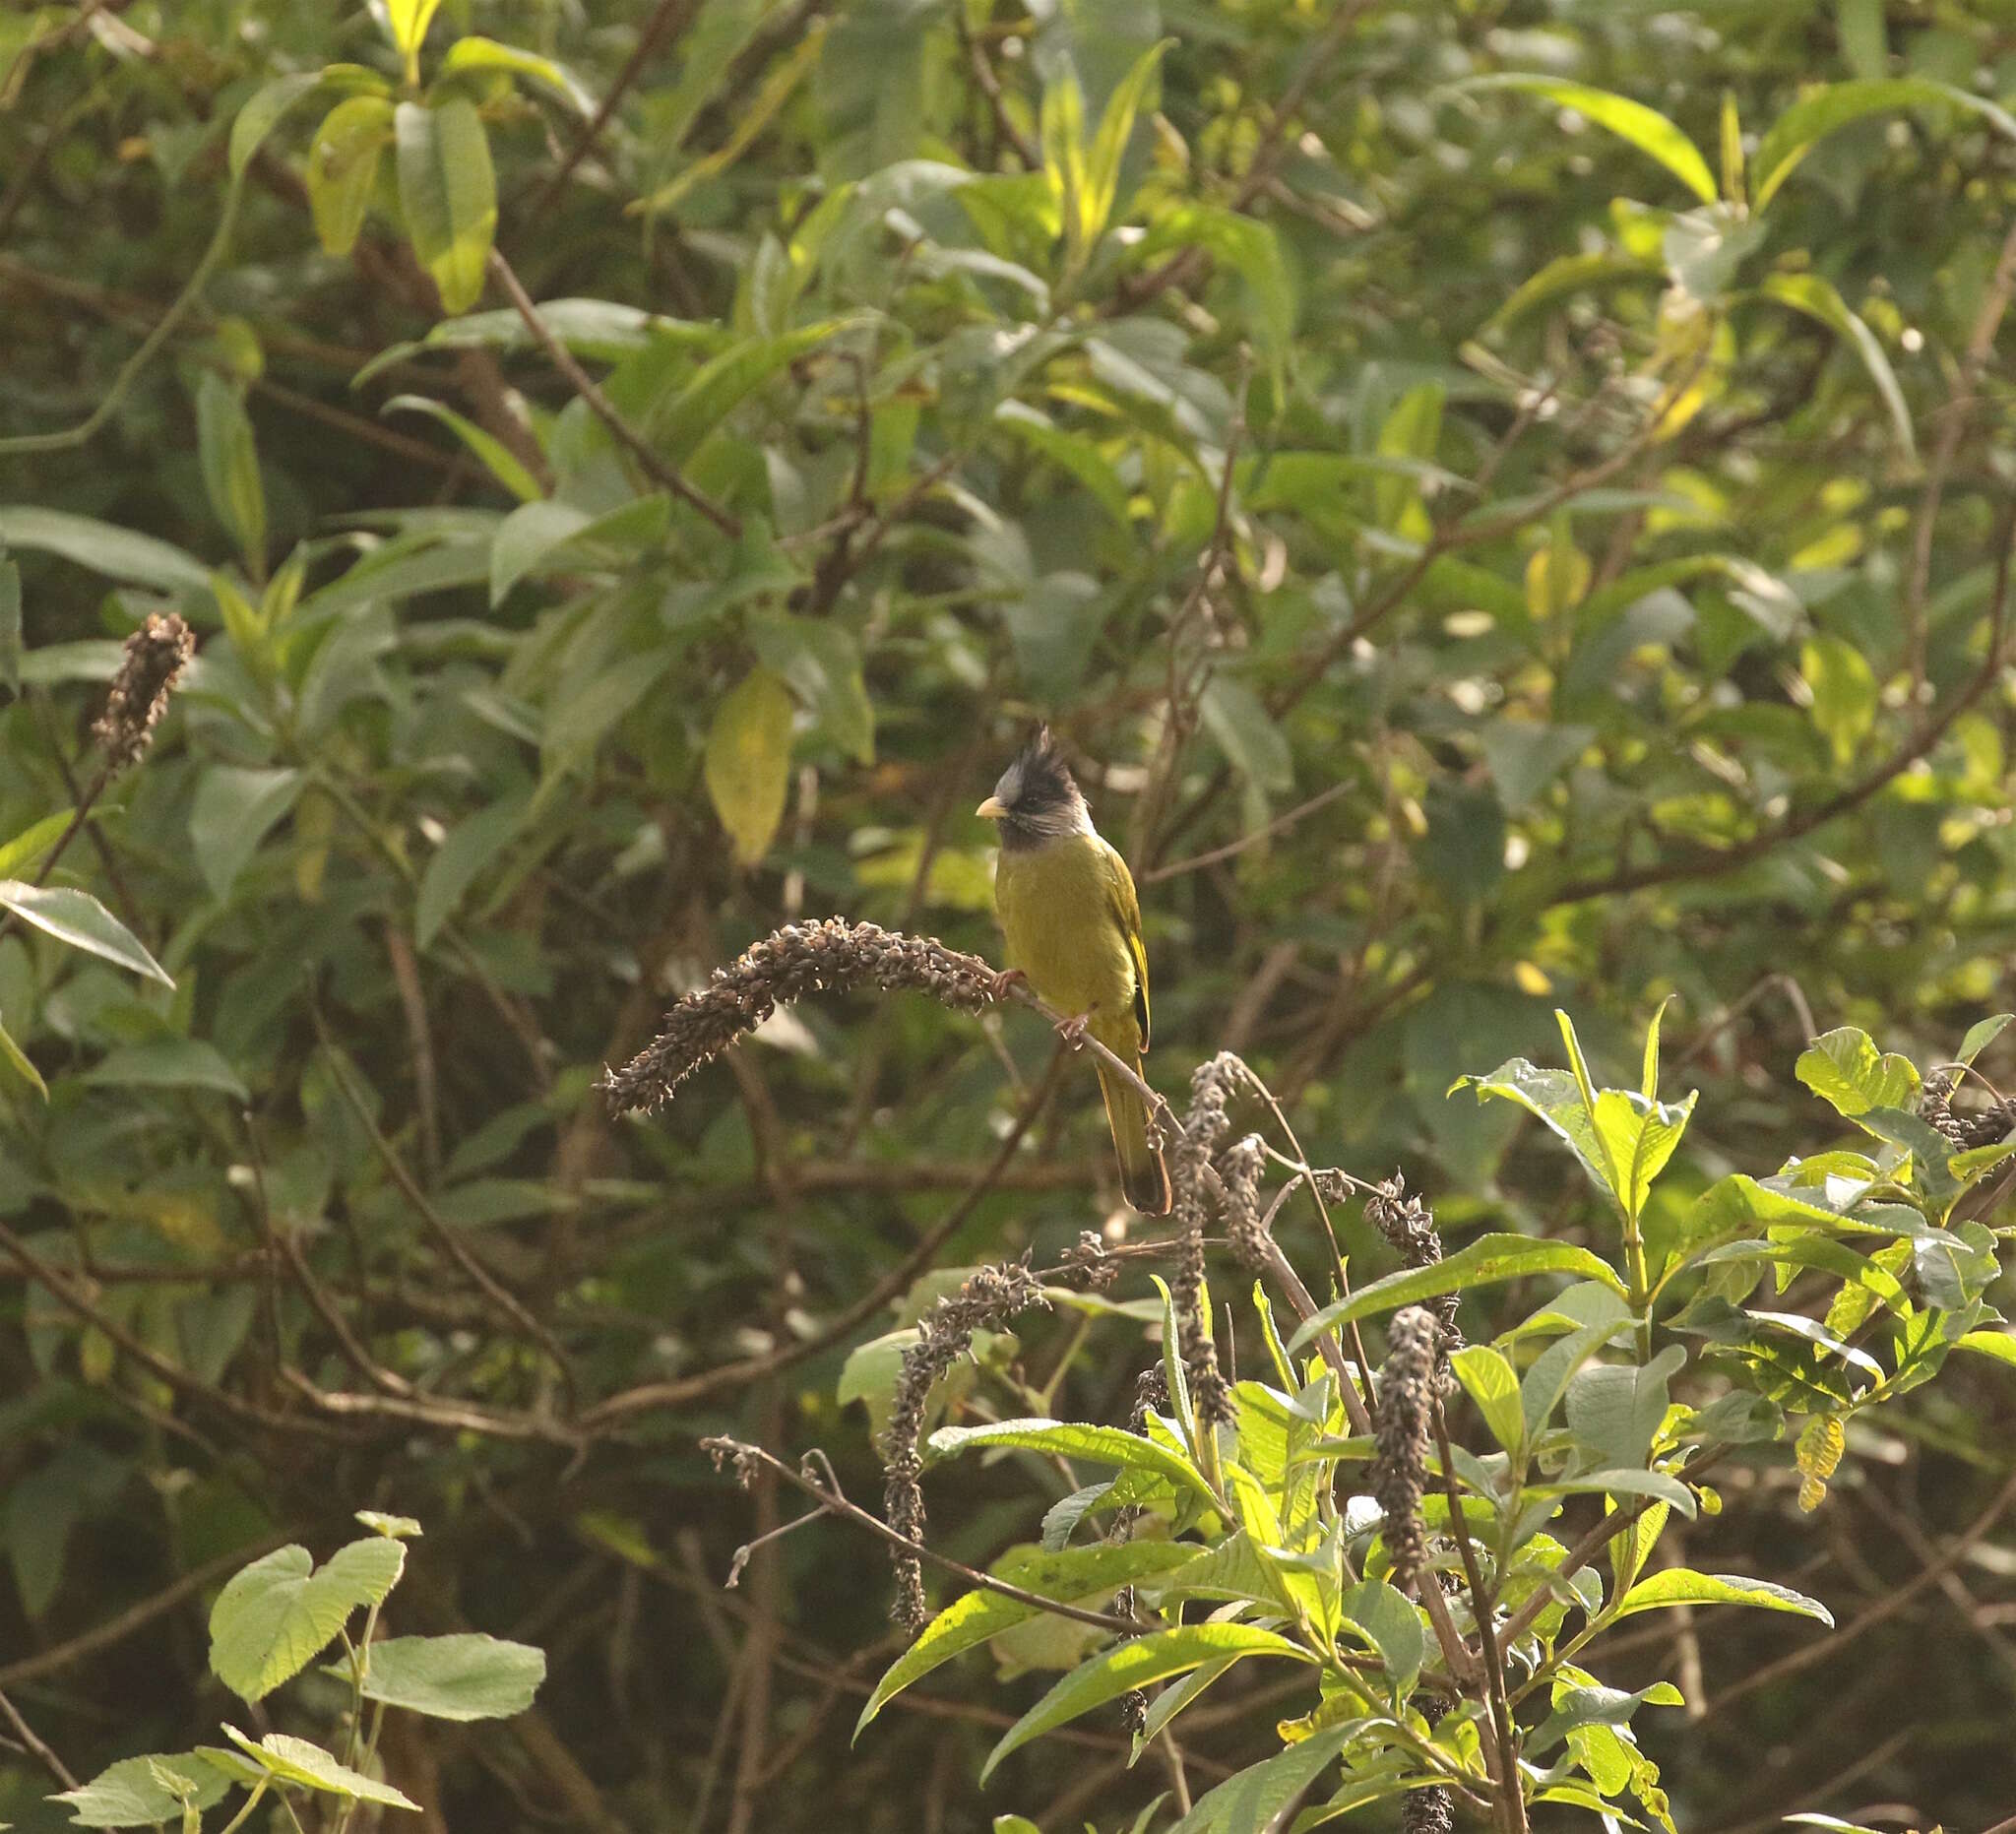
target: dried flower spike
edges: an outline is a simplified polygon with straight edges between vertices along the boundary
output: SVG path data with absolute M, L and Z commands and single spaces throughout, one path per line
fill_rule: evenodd
M 1190 1103 L 1181 1135 L 1169 1155 L 1178 1258 L 1171 1283 L 1180 1336 L 1179 1347 L 1187 1375 L 1193 1409 L 1199 1422 L 1211 1427 L 1232 1420 L 1230 1400 L 1202 1312 L 1205 1272 L 1204 1236 L 1211 1163 L 1230 1126 L 1227 1110 L 1229 1092 L 1243 1066 L 1231 1053 L 1222 1053 L 1193 1071 Z
M 1426 1549 L 1420 1507 L 1425 1486 L 1434 1391 L 1434 1365 L 1439 1327 L 1433 1315 L 1420 1305 L 1399 1310 L 1388 1327 L 1386 1360 L 1379 1373 L 1375 1454 L 1370 1485 L 1384 1516 L 1383 1534 L 1394 1586 L 1410 1590 L 1425 1564 Z
M 1026 1262 L 978 1268 L 956 1293 L 938 1299 L 919 1321 L 917 1340 L 904 1356 L 885 1438 L 885 1516 L 889 1526 L 914 1543 L 923 1540 L 925 1514 L 919 1480 L 922 1466 L 918 1445 L 930 1390 L 969 1349 L 976 1331 L 994 1326 L 1029 1308 L 1049 1304 Z M 928 1616 L 917 1555 L 904 1549 L 891 1549 L 898 1590 L 891 1616 L 913 1636 L 921 1630 Z
M 999 998 L 997 976 L 982 959 L 952 950 L 936 940 L 888 931 L 875 924 L 833 917 L 809 923 L 788 925 L 751 946 L 731 966 L 716 970 L 708 986 L 682 998 L 666 1016 L 661 1034 L 622 1068 L 606 1073 L 596 1087 L 618 1112 L 649 1109 L 666 1103 L 680 1083 L 783 1006 L 813 992 L 872 983 L 886 990 L 920 990 L 955 1010 L 976 1014 Z
M 104 754 L 108 774 L 116 775 L 138 763 L 150 747 L 156 727 L 166 709 L 173 690 L 195 652 L 194 632 L 177 613 L 152 614 L 126 640 L 122 662 L 112 681 L 103 710 L 92 729 Z
M 1365 1219 L 1401 1254 L 1408 1268 L 1430 1266 L 1443 1258 L 1442 1244 L 1430 1209 L 1418 1195 L 1409 1195 L 1399 1171 L 1373 1188 L 1365 1207 Z M 1462 1335 L 1456 1323 L 1458 1296 L 1452 1293 L 1428 1301 L 1439 1325 L 1438 1367 L 1446 1383 L 1450 1379 L 1448 1357 L 1463 1345 Z

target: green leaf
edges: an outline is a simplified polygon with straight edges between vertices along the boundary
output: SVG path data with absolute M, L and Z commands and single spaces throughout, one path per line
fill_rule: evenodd
M 407 1539 L 419 1538 L 423 1533 L 422 1524 L 415 1518 L 367 1509 L 354 1512 L 354 1519 L 361 1525 L 378 1534 L 394 1539 Z
M 196 1039 L 167 1038 L 122 1046 L 111 1051 L 81 1079 L 90 1086 L 206 1089 L 225 1094 L 241 1104 L 249 1100 L 249 1092 L 231 1064 L 214 1045 Z
M 458 38 L 438 65 L 438 79 L 499 71 L 531 81 L 552 93 L 584 116 L 593 116 L 596 104 L 593 96 L 573 74 L 552 58 L 476 33 Z
M 1548 262 L 1518 286 L 1487 322 L 1487 329 L 1505 329 L 1534 308 L 1561 295 L 1624 282 L 1658 281 L 1665 275 L 1662 263 L 1609 249 L 1593 253 L 1559 256 Z
M 1956 1060 L 1964 1064 L 1971 1064 L 2001 1033 L 2012 1021 L 2016 1021 L 2016 1014 L 2002 1013 L 1982 1020 L 1970 1027 L 1963 1040 Z M 0 854 L 0 870 L 16 870 L 5 861 L 4 854 Z
M 825 736 L 858 764 L 869 765 L 874 759 L 874 711 L 866 690 L 860 647 L 852 633 L 834 621 L 777 614 L 751 618 L 747 633 L 760 661 L 788 682 L 799 701 L 812 710 Z
M 1984 1329 L 1967 1332 L 1955 1341 L 1957 1347 L 2016 1366 L 2016 1334 L 2004 1329 Z
M 1769 297 L 1809 316 L 1847 340 L 1854 347 L 1885 406 L 1907 460 L 1916 461 L 1915 435 L 1909 410 L 1892 367 L 1879 340 L 1864 320 L 1851 309 L 1834 285 L 1818 274 L 1809 272 L 1774 274 L 1764 280 L 1761 290 Z
M 1519 1400 L 1521 1382 L 1507 1358 L 1489 1346 L 1476 1344 L 1457 1352 L 1449 1359 L 1455 1373 L 1501 1446 L 1516 1456 L 1523 1441 L 1523 1423 Z
M 394 139 L 394 106 L 387 97 L 367 95 L 343 99 L 324 117 L 311 144 L 304 178 L 318 237 L 325 252 L 335 256 L 347 255 L 360 233 L 377 182 L 383 152 Z
M 1782 1585 L 1749 1576 L 1709 1574 L 1678 1567 L 1668 1567 L 1637 1581 L 1611 1611 L 1613 1619 L 1670 1606 L 1727 1604 L 1742 1605 L 1813 1617 L 1832 1629 L 1835 1620 L 1825 1607 L 1813 1599 Z
M 213 371 L 205 371 L 198 384 L 196 402 L 200 468 L 213 513 L 237 545 L 250 570 L 263 574 L 267 534 L 266 507 L 254 433 L 238 387 Z
M 395 47 L 411 69 L 441 0 L 385 0 L 387 20 Z
M 1306 1664 L 1315 1661 L 1308 1651 L 1282 1635 L 1253 1626 L 1230 1623 L 1204 1623 L 1179 1627 L 1127 1640 L 1088 1660 L 1067 1675 L 1006 1733 L 987 1757 L 978 1779 L 982 1784 L 1007 1755 L 1039 1737 L 1114 1698 L 1222 1657 L 1279 1656 Z
M 0 908 L 11 910 L 29 923 L 65 942 L 172 988 L 175 983 L 135 937 L 93 896 L 71 888 L 40 888 L 15 880 L 0 880 Z
M 1148 47 L 1108 95 L 1099 127 L 1086 154 L 1083 170 L 1082 227 L 1088 245 L 1103 231 L 1115 204 L 1120 167 L 1141 107 L 1158 74 L 1164 53 L 1176 40 L 1166 38 Z
M 1704 204 L 1715 204 L 1720 196 L 1714 175 L 1699 150 L 1675 124 L 1655 110 L 1614 93 L 1540 75 L 1513 73 L 1472 79 L 1459 86 L 1466 91 L 1507 89 L 1532 93 L 1581 114 L 1591 122 L 1620 138 L 1666 166 Z
M 1618 1179 L 1617 1200 L 1630 1218 L 1640 1217 L 1649 1198 L 1653 1181 L 1670 1159 L 1683 1134 L 1694 1107 L 1698 1092 L 1692 1092 L 1678 1105 L 1654 1102 L 1634 1091 L 1607 1089 L 1598 1093 L 1593 1127 Z
M 417 949 L 428 949 L 476 876 L 498 856 L 525 821 L 530 805 L 529 794 L 509 794 L 456 826 L 443 840 L 422 870 L 415 903 L 414 939 Z
M 69 827 L 74 817 L 74 810 L 63 809 L 42 817 L 0 846 L 0 878 L 18 878 L 33 873 Z
M 529 1708 L 546 1675 L 546 1659 L 541 1649 L 474 1632 L 432 1636 L 407 1636 L 375 1641 L 368 1650 L 362 1697 L 452 1722 L 511 1717 Z
M 281 1783 L 306 1788 L 312 1791 L 416 1811 L 420 1806 L 391 1786 L 365 1776 L 338 1761 L 332 1754 L 310 1741 L 279 1733 L 268 1734 L 257 1742 L 227 1723 L 220 1729 L 247 1757 Z
M 1301 1800 L 1343 1749 L 1378 1722 L 1367 1718 L 1354 1718 L 1316 1733 L 1273 1756 L 1244 1767 L 1197 1801 L 1192 1810 L 1171 1829 L 1169 1834 L 1249 1834 L 1278 1827 L 1283 1812 Z
M 1817 90 L 1786 109 L 1762 138 L 1750 165 L 1754 209 L 1763 211 L 1781 186 L 1820 139 L 1869 114 L 1930 104 L 1948 104 L 1976 113 L 2004 138 L 2016 139 L 2016 119 L 1994 104 L 1952 86 L 1923 77 L 1884 78 L 1858 79 Z
M 777 336 L 744 341 L 703 364 L 668 403 L 646 415 L 647 429 L 655 444 L 673 464 L 683 464 L 709 436 L 719 431 L 734 408 L 763 383 L 860 321 L 828 318 Z
M 1205 1478 L 1188 1459 L 1147 1437 L 1110 1426 L 1029 1418 L 967 1427 L 944 1427 L 933 1433 L 928 1443 L 932 1456 L 940 1459 L 986 1446 L 1013 1446 L 1065 1458 L 1151 1472 L 1215 1503 L 1216 1497 Z
M 1571 1072 L 1540 1068 L 1521 1056 L 1507 1061 L 1484 1077 L 1460 1077 L 1448 1093 L 1468 1087 L 1476 1089 L 1480 1101 L 1492 1097 L 1512 1101 L 1542 1120 L 1544 1124 L 1569 1147 L 1599 1189 L 1615 1197 L 1617 1189 L 1607 1162 L 1606 1149 L 1596 1128 L 1579 1081 Z
M 1196 1561 L 1200 1551 L 1194 1545 L 1148 1541 L 1109 1545 L 1104 1544 L 999 1561 L 993 1576 L 1049 1599 L 1072 1603 L 1105 1594 L 1123 1585 L 1172 1571 Z M 985 1590 L 975 1590 L 941 1612 L 883 1676 L 856 1720 L 855 1739 L 893 1696 L 953 1658 L 1040 1613 L 1039 1608 Z
M 1205 726 L 1235 771 L 1262 791 L 1279 793 L 1292 788 L 1292 761 L 1288 739 L 1253 690 L 1231 676 L 1215 674 L 1204 690 L 1198 707 Z
M 1195 247 L 1210 255 L 1219 266 L 1236 275 L 1249 291 L 1255 314 L 1256 345 L 1277 363 L 1292 344 L 1298 308 L 1297 289 L 1277 234 L 1270 225 L 1240 212 L 1201 201 L 1187 200 L 1157 206 L 1147 235 L 1132 248 L 1135 260 L 1152 261 L 1172 249 Z
M 47 1799 L 70 1805 L 74 1825 L 93 1828 L 115 1828 L 145 1826 L 180 1820 L 181 1801 L 162 1786 L 156 1773 L 157 1764 L 169 1769 L 196 1785 L 189 1802 L 199 1810 L 215 1805 L 230 1790 L 232 1779 L 194 1753 L 132 1756 L 115 1763 L 82 1786 Z
M 792 700 L 783 681 L 768 669 L 756 667 L 717 707 L 706 741 L 704 776 L 710 799 L 733 846 L 737 861 L 746 868 L 764 857 L 781 822 L 788 791 L 792 733 Z
M 1358 1290 L 1353 1296 L 1324 1307 L 1304 1323 L 1288 1345 L 1292 1354 L 1300 1350 L 1325 1331 L 1451 1292 L 1461 1292 L 1513 1279 L 1548 1273 L 1569 1273 L 1601 1282 L 1620 1295 L 1627 1290 L 1609 1265 L 1591 1252 L 1577 1246 L 1510 1233 L 1489 1233 L 1430 1266 L 1399 1272 Z
M 1811 717 L 1816 727 L 1830 743 L 1837 766 L 1845 767 L 1853 760 L 1873 726 L 1878 704 L 1878 686 L 1871 664 L 1857 647 L 1838 637 L 1822 634 L 1809 638 L 1800 649 L 1800 669 L 1811 695 Z
M 552 553 L 589 528 L 593 519 L 587 511 L 558 500 L 541 500 L 536 486 L 533 495 L 500 523 L 491 541 L 490 603 L 493 608 L 501 604 L 514 586 Z
M 1583 1369 L 1568 1382 L 1566 1414 L 1569 1429 L 1578 1446 L 1593 1452 L 1601 1466 L 1632 1469 L 1644 1463 L 1655 1433 L 1667 1414 L 1669 1382 L 1685 1361 L 1685 1351 L 1678 1345 L 1670 1345 L 1644 1365 L 1598 1365 Z
M 1592 1725 L 1620 1726 L 1627 1724 L 1640 1704 L 1676 1705 L 1684 1703 L 1677 1689 L 1668 1682 L 1659 1682 L 1634 1694 L 1599 1685 L 1566 1689 L 1554 1703 L 1553 1711 L 1522 1742 L 1526 1752 L 1544 1751 L 1576 1728 Z
M 538 482 L 503 442 L 457 411 L 425 397 L 403 393 L 387 401 L 379 412 L 415 411 L 426 413 L 450 428 L 484 466 L 523 504 L 536 503 L 543 494 Z
M 400 202 L 415 254 L 434 279 L 446 313 L 464 312 L 481 296 L 497 217 L 495 182 L 486 135 L 475 106 L 457 95 L 431 107 L 409 101 L 398 104 L 396 119 Z
M 227 159 L 229 174 L 235 179 L 242 175 L 268 135 L 288 110 L 323 85 L 326 74 L 321 70 L 281 76 L 266 83 L 241 106 L 233 120 L 229 138 Z
M 18 1077 L 32 1087 L 45 1103 L 48 1099 L 47 1087 L 39 1071 L 5 1027 L 0 1024 L 0 1061 L 4 1061 Z
M 1580 1494 L 1629 1495 L 1647 1496 L 1670 1504 L 1690 1520 L 1696 1516 L 1698 1504 L 1689 1486 L 1666 1473 L 1644 1469 L 1608 1469 L 1528 1486 L 1521 1494 L 1537 1498 Z
M 304 1668 L 333 1640 L 355 1609 L 383 1602 L 404 1570 L 405 1549 L 399 1540 L 377 1537 L 344 1546 L 318 1570 L 307 1549 L 295 1544 L 284 1547 L 244 1568 L 220 1591 L 210 1617 L 210 1667 L 220 1679 L 248 1702 L 258 1700 Z
M 1382 1580 L 1363 1580 L 1345 1591 L 1337 1603 L 1341 1617 L 1360 1630 L 1370 1642 L 1386 1668 L 1395 1693 L 1403 1697 L 1410 1693 L 1419 1674 L 1426 1651 L 1426 1634 L 1418 1610 L 1392 1585 Z
M 160 539 L 87 517 L 26 505 L 0 505 L 0 547 L 48 552 L 80 564 L 104 577 L 171 595 L 190 594 L 209 596 L 211 571 L 196 558 Z
M 211 766 L 199 783 L 189 817 L 190 837 L 197 864 L 213 896 L 220 903 L 227 901 L 237 879 L 267 834 L 291 809 L 306 782 L 303 772 L 292 768 L 262 769 Z
M 1902 1108 L 1915 1099 L 1921 1086 L 1918 1072 L 1908 1059 L 1896 1053 L 1879 1054 L 1869 1035 L 1854 1027 L 1840 1027 L 1823 1035 L 1798 1056 L 1794 1067 L 1796 1078 L 1847 1117 L 1858 1118 L 1874 1107 Z

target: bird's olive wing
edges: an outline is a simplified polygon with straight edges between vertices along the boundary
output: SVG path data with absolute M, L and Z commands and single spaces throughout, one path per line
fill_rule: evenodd
M 1138 898 L 1129 868 L 1118 853 L 1102 841 L 1109 884 L 1110 909 L 1114 919 L 1124 938 L 1134 967 L 1133 1004 L 1139 1035 L 1139 1049 L 1147 1051 L 1152 1038 L 1148 973 Z

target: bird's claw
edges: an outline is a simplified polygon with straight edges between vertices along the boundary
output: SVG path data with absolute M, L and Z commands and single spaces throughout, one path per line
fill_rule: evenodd
M 990 991 L 992 1000 L 997 1002 L 1004 1000 L 1013 985 L 1026 983 L 1027 978 L 1025 972 L 1019 969 L 1011 969 L 994 974 Z
M 1058 1022 L 1055 1028 L 1058 1036 L 1075 1049 L 1081 1047 L 1093 1013 L 1089 1010 L 1073 1017 Z

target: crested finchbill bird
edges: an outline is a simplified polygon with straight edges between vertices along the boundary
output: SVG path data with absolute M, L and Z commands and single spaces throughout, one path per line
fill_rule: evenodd
M 1009 766 L 976 814 L 996 823 L 1001 843 L 994 891 L 1010 974 L 1020 974 L 1040 997 L 1072 1016 L 1067 1027 L 1088 1033 L 1138 1072 L 1151 1038 L 1148 976 L 1137 892 L 1125 861 L 1099 834 L 1070 770 L 1044 726 Z M 1141 1094 L 1100 1060 L 1097 1069 L 1121 1171 L 1121 1186 L 1130 1205 L 1147 1216 L 1164 1216 L 1171 1209 L 1171 1189 L 1165 1160 L 1150 1131 L 1148 1107 Z

